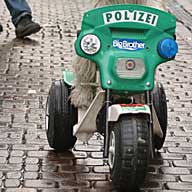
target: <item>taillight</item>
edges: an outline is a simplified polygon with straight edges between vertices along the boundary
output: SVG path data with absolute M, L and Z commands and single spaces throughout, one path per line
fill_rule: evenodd
M 116 69 L 115 67 L 116 72 L 119 77 L 119 78 L 130 79 L 138 79 L 142 78 L 145 73 L 145 65 L 143 60 L 139 58 L 118 58 L 116 64 Z

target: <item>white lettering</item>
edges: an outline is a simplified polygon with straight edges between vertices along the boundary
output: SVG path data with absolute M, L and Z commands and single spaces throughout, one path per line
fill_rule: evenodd
M 135 50 L 144 49 L 145 47 L 145 43 L 139 42 L 135 40 L 136 41 L 131 40 L 131 41 L 126 40 L 120 41 L 122 40 L 114 40 L 113 43 L 113 47 L 121 49 L 129 50 L 133 50 L 131 51 Z
M 121 22 L 133 22 L 142 23 L 150 25 L 155 26 L 157 25 L 159 16 L 152 13 L 141 11 L 135 11 L 131 12 L 128 10 L 117 10 L 119 11 L 114 11 L 103 13 L 104 24 L 116 23 Z

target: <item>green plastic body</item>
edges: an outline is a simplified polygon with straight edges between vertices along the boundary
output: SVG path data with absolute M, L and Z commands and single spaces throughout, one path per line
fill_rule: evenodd
M 154 85 L 154 76 L 156 67 L 161 63 L 168 61 L 160 56 L 157 49 L 158 43 L 165 38 L 174 38 L 176 25 L 176 20 L 175 16 L 161 10 L 139 5 L 130 5 L 125 4 L 121 5 L 115 5 L 94 9 L 85 13 L 83 17 L 81 31 L 75 43 L 76 53 L 80 56 L 94 61 L 99 66 L 101 85 L 103 89 L 108 89 L 120 92 L 141 92 L 153 89 Z M 116 63 L 119 58 L 131 59 L 140 59 L 144 60 L 145 66 L 145 72 L 141 78 L 120 78 L 116 72 Z M 94 34 L 101 40 L 101 48 L 96 54 L 92 55 L 85 54 L 82 50 L 80 44 L 82 38 L 87 34 Z M 114 40 L 121 40 L 123 39 L 127 39 L 144 43 L 142 49 L 132 50 L 125 50 L 114 47 L 113 44 Z

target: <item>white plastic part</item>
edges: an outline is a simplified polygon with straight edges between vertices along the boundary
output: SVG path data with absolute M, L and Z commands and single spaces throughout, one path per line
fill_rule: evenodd
M 148 105 L 143 105 L 139 106 L 135 105 L 131 106 L 127 105 L 121 106 L 120 104 L 116 104 L 109 107 L 108 116 L 108 121 L 111 122 L 117 122 L 120 116 L 120 115 L 125 114 L 148 114 L 150 115 L 151 113 L 150 109 Z M 153 134 L 159 136 L 161 138 L 163 138 L 163 133 L 158 119 L 155 110 L 153 106 L 152 108 L 153 126 Z
M 84 142 L 88 141 L 97 130 L 96 123 L 97 114 L 98 114 L 102 106 L 104 100 L 105 94 L 105 92 L 103 91 L 99 91 L 101 92 L 98 92 L 91 104 L 87 110 L 79 109 L 78 110 L 78 120 L 79 118 L 78 124 L 76 124 L 73 128 L 73 134 L 79 139 Z
M 117 104 L 110 106 L 108 112 L 108 121 L 110 122 L 114 122 L 118 121 L 120 115 L 125 114 L 140 114 L 138 113 L 148 114 L 150 115 L 151 114 L 149 106 L 145 105 L 140 106 L 128 105 L 121 106 L 120 104 Z
M 155 111 L 154 106 L 152 107 L 153 121 L 153 134 L 159 136 L 161 138 L 163 138 L 163 134 L 162 129 L 159 122 L 158 118 Z

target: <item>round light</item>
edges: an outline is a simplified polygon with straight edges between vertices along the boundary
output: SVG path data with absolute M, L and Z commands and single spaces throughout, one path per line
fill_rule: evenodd
M 127 60 L 125 64 L 125 68 L 128 70 L 133 70 L 135 67 L 135 61 L 133 60 Z
M 166 38 L 162 40 L 161 40 L 158 45 L 158 51 L 161 57 L 165 58 L 166 59 L 171 59 L 175 57 L 177 52 L 178 52 L 178 46 L 176 42 L 174 42 L 176 41 L 170 38 Z
M 86 35 L 82 38 L 80 43 L 81 49 L 82 49 L 84 53 L 91 55 L 96 54 L 99 50 L 101 46 L 101 43 L 99 39 L 96 35 L 90 34 L 88 34 Z

